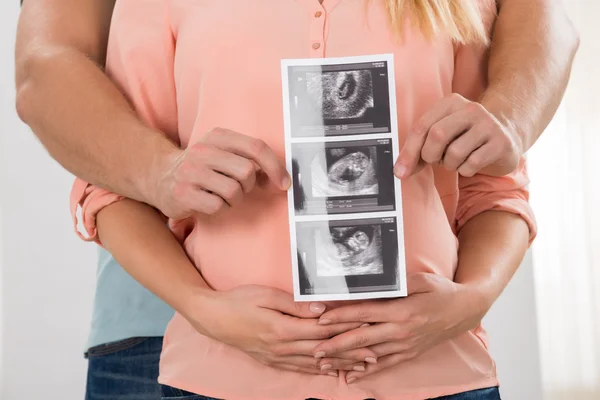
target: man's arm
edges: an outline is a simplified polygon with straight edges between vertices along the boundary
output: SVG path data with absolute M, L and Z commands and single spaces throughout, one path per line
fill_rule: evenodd
M 511 127 L 517 133 L 520 140 L 522 154 L 531 148 L 552 119 L 561 101 L 568 83 L 573 61 L 579 46 L 579 34 L 568 17 L 562 1 L 556 0 L 499 0 L 499 15 L 493 32 L 489 66 L 489 85 L 481 100 L 484 107 L 503 123 Z
M 481 96 L 467 98 L 454 94 L 441 100 L 423 115 L 410 133 L 400 155 L 395 171 L 398 178 L 406 178 L 419 171 L 426 163 L 435 164 L 439 163 L 449 170 L 457 171 L 464 176 L 471 176 L 479 172 L 496 176 L 506 175 L 516 169 L 522 155 L 534 144 L 553 117 L 563 96 L 568 82 L 573 61 L 579 45 L 579 37 L 560 0 L 497 0 L 499 11 L 493 30 L 486 89 Z M 459 86 L 468 86 L 474 75 L 466 68 L 467 74 L 458 77 Z M 464 47 L 458 52 L 468 52 L 469 48 Z
M 153 177 L 164 166 L 160 164 L 179 149 L 162 134 L 148 127 L 139 120 L 127 101 L 102 70 L 105 60 L 110 22 L 115 0 L 26 0 L 23 5 L 18 27 L 16 53 L 17 110 L 22 120 L 29 125 L 51 155 L 66 169 L 85 180 L 139 201 L 152 201 L 151 188 Z

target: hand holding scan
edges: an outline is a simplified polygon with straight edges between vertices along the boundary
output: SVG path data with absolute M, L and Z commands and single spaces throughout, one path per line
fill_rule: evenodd
M 321 303 L 295 303 L 291 294 L 278 289 L 261 286 L 243 286 L 223 292 L 211 292 L 210 298 L 204 298 L 192 315 L 185 316 L 200 333 L 241 350 L 263 364 L 284 370 L 314 374 L 337 376 L 337 370 L 365 370 L 364 360 L 336 359 L 336 368 L 322 368 L 323 364 L 313 357 L 314 348 L 324 341 L 337 335 L 360 327 L 362 323 L 353 322 L 332 324 L 327 326 L 320 325 L 317 318 L 325 311 L 325 305 Z
M 265 142 L 240 133 L 225 129 L 215 128 L 210 131 L 198 142 L 192 143 L 184 150 L 179 150 L 171 156 L 159 176 L 159 180 L 154 186 L 156 199 L 153 203 L 167 216 L 176 219 L 182 219 L 194 213 L 215 214 L 226 208 L 235 206 L 258 184 L 270 182 L 278 189 L 287 190 L 292 183 L 283 163 Z
M 406 178 L 420 171 L 426 163 L 438 163 L 451 171 L 456 171 L 463 176 L 470 177 L 480 172 L 491 176 L 501 176 L 511 173 L 517 168 L 522 152 L 522 142 L 514 127 L 504 125 L 480 103 L 473 102 L 457 94 L 453 94 L 440 100 L 427 112 L 422 116 L 408 137 L 395 167 L 395 175 L 402 179 Z
M 369 323 L 369 326 L 341 334 L 316 347 L 313 355 L 324 364 L 329 364 L 336 368 L 336 358 L 364 359 L 367 363 L 366 370 L 349 372 L 346 378 L 348 383 L 386 368 L 415 358 L 442 342 L 476 327 L 486 313 L 485 307 L 473 307 L 482 303 L 475 298 L 476 293 L 471 293 L 468 287 L 454 282 L 442 276 L 424 273 L 408 276 L 409 297 L 391 300 L 378 300 L 345 306 L 326 312 L 320 318 L 320 322 L 323 326 L 352 322 Z

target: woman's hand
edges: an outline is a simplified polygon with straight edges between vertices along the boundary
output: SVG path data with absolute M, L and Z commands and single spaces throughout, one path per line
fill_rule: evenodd
M 287 190 L 292 183 L 284 164 L 264 141 L 227 129 L 215 128 L 206 133 L 199 142 L 192 143 L 184 150 L 176 150 L 167 157 L 158 158 L 157 166 L 161 170 L 157 174 L 157 182 L 152 182 L 152 204 L 167 216 L 174 219 L 182 219 L 194 213 L 213 214 L 239 203 L 245 194 L 250 192 L 257 184 L 271 182 L 279 190 Z
M 465 285 L 458 284 L 442 276 L 424 273 L 410 276 L 408 282 L 409 296 L 401 299 L 374 301 L 341 307 L 325 313 L 320 318 L 320 324 L 327 326 L 350 322 L 370 323 L 370 326 L 341 334 L 317 346 L 314 351 L 315 358 L 321 359 L 321 364 L 331 364 L 335 370 L 338 358 L 361 359 L 367 361 L 366 370 L 349 372 L 346 378 L 348 383 L 362 377 L 416 357 L 437 345 L 468 330 L 476 328 L 491 305 L 476 291 Z
M 207 291 L 200 301 L 190 307 L 191 313 L 185 316 L 200 333 L 237 348 L 264 364 L 269 366 L 286 370 L 315 374 L 325 374 L 337 376 L 337 370 L 352 370 L 356 368 L 364 370 L 365 365 L 363 360 L 336 360 L 336 368 L 321 368 L 320 361 L 313 356 L 315 347 L 324 341 L 337 335 L 359 327 L 362 323 L 351 322 L 333 323 L 326 326 L 318 324 L 318 318 L 325 310 L 325 305 L 321 303 L 295 303 L 291 294 L 281 290 L 260 286 L 242 286 L 225 292 Z

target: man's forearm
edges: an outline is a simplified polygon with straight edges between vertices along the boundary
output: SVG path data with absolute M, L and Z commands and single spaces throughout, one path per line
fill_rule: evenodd
M 461 230 L 459 236 L 459 247 L 458 268 L 454 277 L 455 282 L 466 285 L 476 295 L 477 303 L 472 307 L 481 307 L 484 313 L 500 295 L 509 282 L 521 263 L 528 246 L 529 230 L 527 223 L 519 216 L 511 213 L 496 211 L 487 211 L 471 219 Z
M 578 34 L 567 16 L 561 1 L 553 0 L 499 0 L 499 14 L 493 33 L 489 69 L 489 86 L 481 101 L 484 106 L 502 122 L 518 133 L 521 140 L 521 151 L 525 152 L 532 146 L 552 119 L 560 103 L 567 85 L 573 60 L 579 44 Z
M 151 183 L 138 178 L 151 176 L 160 156 L 176 150 L 176 146 L 160 133 L 146 126 L 138 119 L 126 100 L 99 67 L 82 53 L 69 49 L 50 49 L 47 53 L 31 56 L 18 67 L 22 70 L 17 77 L 18 92 L 17 105 L 20 116 L 30 127 L 55 159 L 70 172 L 89 182 L 134 199 L 149 202 L 148 187 Z

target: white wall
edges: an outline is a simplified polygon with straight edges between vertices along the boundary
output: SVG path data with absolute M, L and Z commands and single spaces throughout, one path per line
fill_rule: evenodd
M 4 366 L 0 373 L 4 386 L 0 386 L 0 400 L 15 400 L 28 398 L 76 400 L 83 399 L 86 365 L 81 355 L 88 329 L 95 277 L 95 252 L 93 246 L 82 244 L 73 233 L 68 211 L 68 193 L 72 178 L 50 159 L 28 129 L 18 119 L 14 112 L 13 66 L 12 62 L 14 35 L 18 10 L 17 0 L 8 0 L 0 3 L 0 170 L 1 175 L 0 185 L 2 216 L 0 236 L 0 270 L 4 274 L 0 293 L 4 300 L 3 319 L 5 331 L 0 341 L 4 346 L 1 360 Z M 501 299 L 495 306 L 486 321 L 503 386 L 504 398 L 510 400 L 541 400 L 531 260 L 529 258 Z
M 19 121 L 14 111 L 13 55 L 15 31 L 19 8 L 17 0 L 3 0 L 0 4 L 0 97 L 0 170 L 2 174 L 0 185 L 2 208 L 3 268 L 4 328 L 3 343 L 4 385 L 0 394 L 1 400 L 40 399 L 83 400 L 86 367 L 83 352 L 89 326 L 95 275 L 95 250 L 93 245 L 86 246 L 72 234 L 67 201 L 72 178 L 50 159 L 26 126 Z
M 501 383 L 503 399 L 512 400 L 543 400 L 542 389 L 534 287 L 534 276 L 531 253 L 529 251 L 523 263 L 513 279 L 486 317 L 484 324 L 490 337 L 490 349 L 497 364 L 498 372 Z

